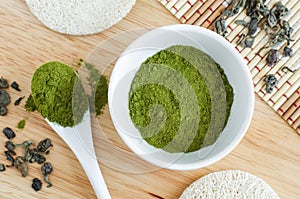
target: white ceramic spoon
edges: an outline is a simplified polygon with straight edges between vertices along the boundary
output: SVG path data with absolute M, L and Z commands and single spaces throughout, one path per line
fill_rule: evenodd
M 45 119 L 52 128 L 65 142 L 69 146 L 76 156 L 80 162 L 87 176 L 90 181 L 98 199 L 112 199 L 107 188 L 103 177 L 96 157 L 94 148 L 93 144 L 91 127 L 90 114 L 89 109 L 84 115 L 82 122 L 78 124 L 73 127 L 63 127 L 56 123 L 51 122 L 47 119 Z

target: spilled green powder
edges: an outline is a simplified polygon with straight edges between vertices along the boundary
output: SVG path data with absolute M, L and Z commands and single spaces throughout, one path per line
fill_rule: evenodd
M 32 95 L 28 95 L 30 96 L 28 97 L 26 102 L 25 105 L 25 110 L 29 112 L 32 112 L 36 110 L 36 105 L 35 107 L 34 101 Z
M 53 61 L 45 64 L 39 67 L 35 72 L 32 78 L 31 87 L 32 94 L 28 99 L 25 107 L 27 111 L 32 111 L 36 108 L 38 112 L 40 112 L 42 116 L 52 122 L 55 122 L 59 124 L 64 127 L 68 126 L 71 127 L 80 122 L 81 122 L 84 114 L 88 108 L 88 102 L 82 85 L 80 80 L 78 76 L 72 68 L 65 64 L 58 62 Z
M 20 120 L 17 125 L 17 128 L 20 129 L 24 129 L 26 122 L 26 120 L 24 119 L 22 120 Z
M 89 63 L 85 63 L 84 66 L 89 72 L 89 74 L 87 78 L 89 85 L 91 89 L 91 94 L 87 96 L 89 97 L 90 108 L 91 112 L 95 112 L 97 116 L 101 114 L 103 109 L 106 105 L 108 102 L 108 83 L 107 78 L 98 71 L 93 65 Z
M 95 95 L 95 109 L 96 115 L 100 115 L 101 114 L 103 109 L 108 102 L 108 87 L 107 80 L 105 76 L 101 76 L 97 84 Z
M 169 48 L 161 51 L 144 61 L 133 79 L 129 96 L 129 110 L 131 119 L 135 126 L 140 132 L 145 141 L 157 148 L 161 148 L 166 151 L 171 153 L 184 152 L 186 153 L 195 151 L 207 146 L 212 145 L 216 141 L 226 124 L 229 116 L 234 94 L 232 89 L 222 68 L 208 55 L 193 47 L 187 46 L 173 46 Z

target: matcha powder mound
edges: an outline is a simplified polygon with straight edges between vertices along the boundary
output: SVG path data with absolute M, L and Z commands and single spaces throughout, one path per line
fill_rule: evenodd
M 32 93 L 27 102 L 25 106 L 28 105 L 26 109 L 30 111 L 35 108 L 40 112 L 42 116 L 52 122 L 55 122 L 59 124 L 64 127 L 69 126 L 71 127 L 81 122 L 84 114 L 88 108 L 88 103 L 87 98 L 85 94 L 84 89 L 78 76 L 72 68 L 65 64 L 58 62 L 49 62 L 39 67 L 35 72 L 32 79 L 31 86 Z
M 142 63 L 132 82 L 129 97 L 129 111 L 132 122 L 139 131 L 146 142 L 155 147 L 173 153 L 183 152 L 187 153 L 199 150 L 203 147 L 211 145 L 216 141 L 226 124 L 229 116 L 234 94 L 233 89 L 229 83 L 223 70 L 210 56 L 195 48 L 187 46 L 173 46 L 163 50 L 150 57 Z

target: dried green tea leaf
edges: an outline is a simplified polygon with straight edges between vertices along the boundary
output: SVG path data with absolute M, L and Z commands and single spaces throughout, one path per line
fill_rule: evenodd
M 6 79 L 2 77 L 0 79 L 0 89 L 3 89 L 8 88 L 8 83 Z
M 275 8 L 274 13 L 278 20 L 282 20 L 283 17 L 287 15 L 288 15 L 289 11 L 289 9 L 280 2 L 278 2 L 275 4 Z
M 2 172 L 6 170 L 5 165 L 4 164 L 0 164 L 0 172 Z
M 7 115 L 7 108 L 5 106 L 1 105 L 0 106 L 0 116 L 4 116 Z
M 243 25 L 245 27 L 249 24 L 244 20 L 236 20 L 235 23 L 239 25 Z
M 252 36 L 256 33 L 258 26 L 258 18 L 251 18 L 251 20 L 249 24 L 248 31 L 249 35 Z
M 37 145 L 37 150 L 44 153 L 47 153 L 52 147 L 53 146 L 51 142 L 51 139 L 47 138 L 39 142 L 38 147 Z
M 242 41 L 241 46 L 244 48 L 251 48 L 255 40 L 254 37 L 246 36 L 248 37 L 244 37 L 246 38 Z
M 268 24 L 272 29 L 277 23 L 277 19 L 274 12 L 271 12 L 268 16 Z
M 293 73 L 297 70 L 294 70 L 287 66 L 284 66 L 281 70 L 281 71 L 286 73 L 288 71 Z
M 6 141 L 5 146 L 5 148 L 11 153 L 9 154 L 16 155 L 15 150 L 14 152 L 15 147 L 14 143 L 10 141 Z
M 34 178 L 32 181 L 32 187 L 35 191 L 39 191 L 42 187 L 42 183 L 38 178 Z
M 252 15 L 254 10 L 256 7 L 256 0 L 247 0 L 246 3 L 245 7 L 247 16 L 251 16 Z
M 291 57 L 293 55 L 293 51 L 292 48 L 291 48 L 287 46 L 285 46 L 283 52 L 283 56 L 286 57 Z
M 214 31 L 218 33 L 220 35 L 224 37 L 226 37 L 224 36 L 228 33 L 225 22 L 225 19 L 221 18 L 217 19 L 214 23 Z
M 15 132 L 10 128 L 9 127 L 5 127 L 2 131 L 4 135 L 5 135 L 7 139 L 11 140 L 12 139 L 16 136 Z
M 20 171 L 23 177 L 27 177 L 26 176 L 28 173 L 28 166 L 24 158 L 20 156 L 18 156 L 15 161 L 15 162 L 14 166 Z
M 282 31 L 285 36 L 286 36 L 289 40 L 294 30 L 289 24 L 288 21 L 284 20 L 282 20 L 280 25 L 281 25 L 283 31 Z
M 11 165 L 6 167 L 9 167 L 14 166 L 15 160 L 9 151 L 5 151 L 4 153 L 6 157 L 6 161 L 7 160 L 11 162 Z
M 263 17 L 267 17 L 269 15 L 270 11 L 267 6 L 268 5 L 266 5 L 263 3 L 257 3 L 256 8 L 257 10 Z
M 266 61 L 269 66 L 272 65 L 276 64 L 279 60 L 279 50 L 273 49 L 271 49 L 268 54 L 267 59 L 266 57 Z
M 231 9 L 226 9 L 222 11 L 222 15 L 223 14 L 226 16 L 230 17 L 235 15 L 238 14 L 241 9 L 244 8 L 246 0 L 233 0 Z
M 19 89 L 19 85 L 15 80 L 11 85 L 11 87 L 17 91 L 21 91 L 20 87 Z
M 0 90 L 0 105 L 5 106 L 7 106 L 10 102 L 10 97 L 8 93 L 4 90 Z
M 269 45 L 269 46 L 273 48 L 276 47 L 284 42 L 286 39 L 285 35 L 282 33 L 276 33 L 272 34 L 269 35 L 271 35 L 271 39 Z
M 237 42 L 237 46 L 238 45 L 242 44 L 240 43 L 243 42 L 244 38 L 245 40 L 246 34 L 244 33 L 242 33 L 239 38 Z
M 25 97 L 24 95 L 23 97 L 19 97 L 14 103 L 15 106 L 19 105 L 21 102 Z
M 266 76 L 263 81 L 266 82 L 266 92 L 268 93 L 272 93 L 274 88 L 278 83 L 278 81 L 276 77 L 274 76 L 276 75 L 270 74 Z

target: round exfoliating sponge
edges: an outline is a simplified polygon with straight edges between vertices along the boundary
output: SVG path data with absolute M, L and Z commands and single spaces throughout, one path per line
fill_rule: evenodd
M 190 185 L 182 194 L 179 199 L 203 199 L 214 198 L 242 199 L 247 198 L 252 199 L 279 199 L 278 195 L 274 191 L 268 184 L 261 179 L 249 173 L 237 170 L 227 170 L 225 171 L 217 172 L 209 174 L 199 179 Z
M 77 35 L 86 35 L 98 33 L 112 26 L 118 22 L 127 15 L 135 3 L 135 0 L 26 0 L 28 6 L 30 10 L 38 19 L 42 23 L 49 28 L 53 30 L 64 34 Z

